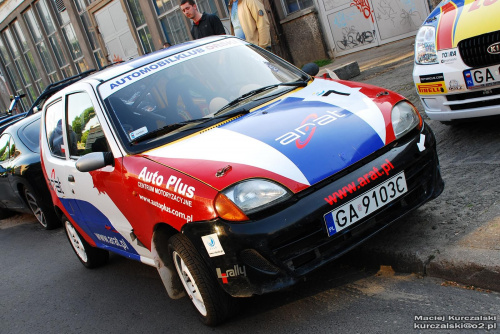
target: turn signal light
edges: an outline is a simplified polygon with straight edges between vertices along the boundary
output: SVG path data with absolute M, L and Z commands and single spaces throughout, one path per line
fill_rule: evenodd
M 219 193 L 216 197 L 214 202 L 215 206 L 216 213 L 223 219 L 231 221 L 245 221 L 250 219 L 234 204 L 234 203 L 221 193 Z

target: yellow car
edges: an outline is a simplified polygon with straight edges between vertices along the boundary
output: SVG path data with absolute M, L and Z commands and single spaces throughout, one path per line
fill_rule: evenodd
M 426 113 L 429 118 L 444 122 L 460 119 L 474 118 L 500 114 L 500 75 L 499 71 L 500 59 L 500 0 L 455 0 L 441 2 L 437 8 L 431 13 L 417 33 L 415 44 L 415 63 L 413 73 L 413 78 Z

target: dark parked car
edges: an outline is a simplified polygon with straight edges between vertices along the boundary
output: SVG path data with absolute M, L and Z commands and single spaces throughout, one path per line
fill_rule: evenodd
M 35 101 L 28 111 L 18 114 L 12 115 L 13 111 L 16 107 L 21 98 L 25 97 L 24 94 L 14 97 L 9 107 L 8 114 L 4 117 L 0 118 L 0 134 L 4 132 L 8 127 L 16 123 L 22 119 L 31 115 L 38 112 L 38 110 L 41 110 L 45 101 L 49 98 L 55 93 L 62 89 L 95 72 L 95 68 L 76 75 L 51 84 L 45 88 L 43 92 L 40 95 Z
M 46 229 L 51 229 L 60 226 L 60 221 L 56 216 L 48 187 L 41 168 L 39 149 L 40 121 L 42 116 L 38 113 L 23 119 L 5 130 L 0 136 L 0 218 L 5 217 L 10 211 L 25 212 L 32 212 L 40 223 Z

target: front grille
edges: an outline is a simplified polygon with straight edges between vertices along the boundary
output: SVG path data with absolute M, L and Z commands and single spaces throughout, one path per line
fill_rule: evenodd
M 286 241 L 281 237 L 270 241 L 270 247 L 275 258 L 286 266 L 297 275 L 305 274 L 320 263 L 337 258 L 357 244 L 379 231 L 401 216 L 402 213 L 417 207 L 427 199 L 432 191 L 433 169 L 435 161 L 428 161 L 422 164 L 416 163 L 404 171 L 409 191 L 404 195 L 360 222 L 343 230 L 332 237 L 328 237 L 323 217 L 313 217 L 310 224 L 305 224 L 301 230 L 289 231 Z
M 450 95 L 446 95 L 446 99 L 449 101 L 460 101 L 475 98 L 481 98 L 496 95 L 500 95 L 500 88 L 495 88 L 493 89 L 477 90 L 475 91 Z
M 500 54 L 490 54 L 487 50 L 489 46 L 500 41 L 500 31 L 497 31 L 473 37 L 460 41 L 458 44 L 459 52 L 464 63 L 468 66 L 473 68 L 490 66 L 500 63 Z
M 500 105 L 500 99 L 494 99 L 490 100 L 487 100 L 471 102 L 459 104 L 449 105 L 449 108 L 454 111 L 461 110 L 476 108 L 482 108 L 492 106 L 496 106 Z

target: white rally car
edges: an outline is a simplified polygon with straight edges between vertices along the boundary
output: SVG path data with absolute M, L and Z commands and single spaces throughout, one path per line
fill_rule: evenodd
M 233 297 L 246 297 L 278 290 L 292 285 L 314 270 L 335 259 L 406 214 L 440 194 L 443 188 L 433 134 L 414 107 L 400 95 L 370 85 L 314 78 L 266 51 L 234 37 L 217 36 L 177 45 L 104 70 L 57 93 L 45 105 L 42 113 L 41 156 L 44 171 L 56 209 L 62 220 L 70 242 L 80 261 L 89 268 L 105 264 L 111 251 L 156 267 L 170 297 L 177 298 L 187 292 L 204 323 L 214 326 L 233 312 Z
M 430 14 L 417 34 L 415 44 L 415 62 L 413 77 L 417 91 L 420 96 L 422 103 L 429 118 L 445 122 L 454 120 L 481 117 L 500 114 L 500 75 L 499 71 L 500 59 L 500 0 L 455 0 L 451 1 L 445 0 Z

